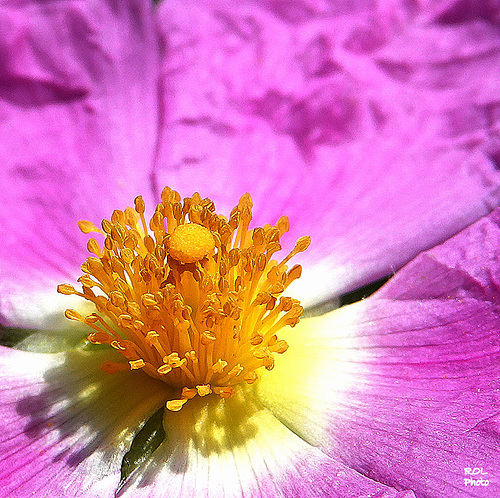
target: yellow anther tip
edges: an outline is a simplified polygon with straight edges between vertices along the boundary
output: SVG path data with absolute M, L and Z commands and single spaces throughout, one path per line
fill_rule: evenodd
M 62 294 L 69 295 L 74 294 L 77 292 L 76 291 L 73 286 L 72 286 L 68 284 L 59 284 L 57 288 L 57 292 Z
M 67 309 L 65 312 L 66 319 L 67 318 L 71 320 L 79 321 L 83 322 L 84 319 L 83 318 L 81 314 L 76 311 L 71 309 Z
M 302 236 L 297 240 L 296 247 L 299 252 L 305 251 L 309 246 L 311 242 L 311 240 L 310 236 Z
M 167 409 L 171 411 L 180 411 L 182 407 L 187 401 L 187 399 L 182 399 L 178 400 L 173 400 L 167 401 L 166 406 Z
M 140 214 L 144 213 L 145 211 L 145 204 L 143 199 L 142 196 L 138 196 L 134 199 L 134 203 L 136 211 Z
M 133 370 L 144 368 L 145 364 L 144 360 L 140 359 L 136 360 L 129 361 L 130 369 Z
M 197 392 L 199 396 L 205 396 L 212 393 L 212 390 L 209 384 L 205 385 L 198 385 L 196 386 Z
M 180 225 L 172 232 L 169 243 L 169 251 L 171 256 L 175 259 L 183 263 L 192 263 L 200 260 L 214 252 L 215 246 L 215 240 L 211 232 L 203 226 L 195 223 L 188 223 Z
M 82 221 L 78 221 L 78 225 L 81 231 L 86 234 L 93 232 L 97 232 L 101 231 L 91 222 L 86 220 L 80 220 Z

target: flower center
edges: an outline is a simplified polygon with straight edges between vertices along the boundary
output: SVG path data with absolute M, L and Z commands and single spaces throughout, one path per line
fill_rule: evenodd
M 209 199 L 202 199 L 197 193 L 181 202 L 180 194 L 166 187 L 162 193 L 162 199 L 148 224 L 144 218 L 145 206 L 141 196 L 135 198 L 135 207 L 113 212 L 111 220 L 102 220 L 102 230 L 87 221 L 78 222 L 83 233 L 98 232 L 105 238 L 102 248 L 94 238 L 89 239 L 87 249 L 95 255 L 87 259 L 81 267 L 84 274 L 78 279 L 82 286 L 82 293 L 67 283 L 58 285 L 58 293 L 78 295 L 95 304 L 97 312 L 84 317 L 74 310 L 66 310 L 66 317 L 93 327 L 87 338 L 92 344 L 107 344 L 122 354 L 127 362 L 105 362 L 101 368 L 108 373 L 138 369 L 178 390 L 181 397 L 167 402 L 167 408 L 177 412 L 189 398 L 215 393 L 224 398 L 234 394 L 233 387 L 241 382 L 252 383 L 257 380 L 257 370 L 263 367 L 270 371 L 274 366 L 274 353 L 283 354 L 289 346 L 275 334 L 284 326 L 296 326 L 303 310 L 298 301 L 281 295 L 289 284 L 301 275 L 301 265 L 288 268 L 287 264 L 291 257 L 308 248 L 310 237 L 300 237 L 293 250 L 280 262 L 270 258 L 281 249 L 280 238 L 288 229 L 288 219 L 282 216 L 275 225 L 249 230 L 252 202 L 249 194 L 245 194 L 231 213 L 229 220 L 215 213 L 214 203 Z

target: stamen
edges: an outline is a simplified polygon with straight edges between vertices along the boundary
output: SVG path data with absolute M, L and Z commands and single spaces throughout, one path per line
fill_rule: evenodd
M 252 200 L 246 193 L 227 219 L 215 213 L 215 204 L 196 193 L 182 201 L 178 193 L 166 187 L 149 223 L 145 219 L 146 206 L 141 196 L 135 198 L 135 207 L 113 212 L 110 220 L 103 220 L 100 229 L 90 222 L 83 221 L 78 224 L 84 233 L 94 232 L 102 236 L 103 242 L 90 238 L 86 247 L 93 255 L 82 264 L 83 274 L 78 280 L 82 287 L 81 293 L 69 284 L 58 285 L 58 292 L 65 295 L 77 295 L 93 303 L 97 312 L 84 317 L 74 310 L 66 310 L 65 317 L 84 323 L 92 329 L 88 336 L 90 343 L 108 345 L 124 357 L 124 363 L 106 362 L 101 367 L 108 374 L 139 370 L 165 383 L 179 392 L 179 398 L 167 401 L 168 410 L 177 411 L 192 397 L 214 394 L 224 398 L 230 397 L 239 383 L 251 384 L 258 381 L 258 368 L 274 369 L 274 355 L 286 353 L 289 344 L 276 336 L 280 329 L 297 323 L 303 309 L 295 299 L 280 296 L 291 282 L 301 276 L 300 264 L 288 269 L 286 265 L 291 258 L 308 247 L 311 238 L 301 236 L 291 252 L 279 262 L 271 258 L 280 248 L 280 237 L 290 229 L 288 219 L 282 216 L 274 226 L 250 229 Z

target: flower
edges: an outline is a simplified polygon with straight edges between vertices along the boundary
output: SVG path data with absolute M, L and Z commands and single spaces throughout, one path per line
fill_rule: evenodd
M 0 255 L 0 311 L 4 325 L 33 327 L 38 331 L 13 348 L 0 348 L 0 404 L 4 421 L 0 496 L 112 496 L 119 482 L 122 460 L 167 399 L 163 383 L 137 372 L 103 373 L 99 366 L 110 358 L 107 350 L 88 352 L 80 343 L 86 333 L 61 319 L 71 297 L 54 294 L 56 284 L 74 280 L 85 257 L 85 241 L 75 233 L 77 219 L 101 220 L 142 194 L 149 206 L 167 183 L 183 193 L 197 190 L 215 200 L 219 210 L 228 214 L 242 193 L 249 191 L 255 203 L 255 223 L 276 222 L 283 213 L 290 217 L 291 232 L 284 248 L 300 234 L 312 235 L 312 247 L 296 258 L 306 268 L 294 295 L 311 306 L 397 270 L 423 250 L 437 244 L 489 212 L 499 201 L 498 146 L 498 9 L 468 2 L 450 2 L 413 9 L 405 5 L 351 3 L 343 5 L 315 2 L 165 2 L 156 10 L 144 0 L 94 2 L 4 2 L 2 9 L 0 111 L 3 250 Z M 303 321 L 285 336 L 291 348 L 276 359 L 276 368 L 257 383 L 223 401 L 214 396 L 195 397 L 178 412 L 168 411 L 128 460 L 132 469 L 119 493 L 125 496 L 160 496 L 178 493 L 200 496 L 486 496 L 498 493 L 496 449 L 498 394 L 497 284 L 498 210 L 447 242 L 419 256 L 370 299 Z

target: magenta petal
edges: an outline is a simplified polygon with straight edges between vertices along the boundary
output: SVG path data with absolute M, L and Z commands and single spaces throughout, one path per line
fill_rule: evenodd
M 143 375 L 138 376 L 129 371 L 113 375 L 106 374 L 100 370 L 100 364 L 107 358 L 108 354 L 74 352 L 66 354 L 48 355 L 23 352 L 0 347 L 0 413 L 2 420 L 2 429 L 0 433 L 0 494 L 1 498 L 43 496 L 72 498 L 76 497 L 103 498 L 112 497 L 118 483 L 121 459 L 130 446 L 133 435 L 137 429 L 165 400 L 165 386 Z
M 85 242 L 76 225 L 78 220 L 88 219 L 98 224 L 115 209 L 124 209 L 140 193 L 151 199 L 150 177 L 155 147 L 158 116 L 157 87 L 159 60 L 159 45 L 152 2 L 145 0 L 101 1 L 94 0 L 86 2 L 7 1 L 0 8 L 0 138 L 2 205 L 0 224 L 3 248 L 0 255 L 0 314 L 15 324 L 26 322 L 30 315 L 44 315 L 47 311 L 42 294 L 54 291 L 54 285 L 62 280 L 72 279 L 86 256 Z
M 415 498 L 411 491 L 400 492 L 363 476 L 328 456 L 319 449 L 307 443 L 277 420 L 269 411 L 254 403 L 251 393 L 247 392 L 243 398 L 239 396 L 241 392 L 225 401 L 212 398 L 191 400 L 178 413 L 166 412 L 164 420 L 166 438 L 142 471 L 131 478 L 131 482 L 126 485 L 124 497 L 147 498 L 164 496 L 165 489 L 171 490 L 169 496 L 216 497 L 236 498 L 247 497 L 256 498 L 307 497 L 356 498 Z
M 405 300 L 445 300 L 466 298 L 496 304 L 500 304 L 500 209 L 496 209 L 488 216 L 480 220 L 445 243 L 420 255 L 402 270 L 385 286 L 378 292 L 377 297 L 386 299 Z
M 307 497 L 352 498 L 416 498 L 412 491 L 400 491 L 377 482 L 333 460 L 316 448 L 305 444 L 301 448 L 293 447 L 297 454 L 291 455 L 290 448 L 280 447 L 260 454 L 253 448 L 249 448 L 249 455 L 235 454 L 228 462 L 223 459 L 218 464 L 215 457 L 212 462 L 205 458 L 201 458 L 184 472 L 168 471 L 164 459 L 158 462 L 151 472 L 146 471 L 141 477 L 146 484 L 133 488 L 127 496 L 139 498 L 151 498 L 162 497 L 164 489 L 180 490 L 179 496 L 172 491 L 172 498 L 189 495 L 194 497 L 223 496 L 230 498 L 250 497 L 254 498 Z M 160 451 L 158 458 L 165 457 Z M 176 464 L 182 466 L 182 461 Z
M 497 333 L 500 323 L 499 306 L 474 299 L 417 301 L 389 301 L 374 298 L 370 303 L 360 305 L 363 322 L 356 327 L 357 338 L 349 346 L 359 352 L 358 360 L 353 360 L 350 367 L 358 372 L 358 382 L 331 421 L 329 432 L 332 442 L 329 452 L 356 470 L 382 483 L 413 489 L 417 496 L 497 496 L 500 492 L 500 456 L 498 452 L 500 411 L 500 383 L 498 365 L 500 358 L 500 340 Z M 483 475 L 473 476 L 489 481 L 478 486 L 470 481 L 468 469 L 481 468 Z
M 75 352 L 63 355 L 41 355 L 0 348 L 0 410 L 3 426 L 0 436 L 0 494 L 1 498 L 41 496 L 112 498 L 118 482 L 121 460 L 130 445 L 131 437 L 136 429 L 166 398 L 165 385 L 136 372 L 108 375 L 99 370 L 99 364 L 108 354 Z M 165 420 L 167 438 L 141 472 L 131 477 L 132 484 L 125 487 L 121 497 L 165 497 L 165 489 L 169 489 L 169 496 L 219 497 L 237 498 L 243 495 L 258 498 L 312 496 L 325 496 L 341 498 L 414 498 L 412 491 L 399 492 L 365 477 L 331 458 L 290 431 L 265 409 L 257 409 L 248 401 L 243 408 L 254 408 L 245 414 L 236 400 L 229 399 L 222 413 L 219 409 L 213 419 L 207 418 L 207 400 L 203 401 L 191 411 L 189 405 L 178 413 L 167 412 Z
M 163 2 L 159 10 L 168 48 L 164 64 L 166 113 L 156 183 L 167 184 L 188 194 L 195 189 L 213 198 L 222 211 L 229 212 L 243 191 L 250 191 L 255 201 L 255 223 L 275 222 L 282 213 L 290 217 L 292 230 L 286 242 L 288 248 L 299 235 L 311 234 L 313 244 L 300 260 L 305 263 L 304 277 L 295 290 L 307 303 L 338 294 L 392 272 L 422 251 L 460 230 L 498 204 L 500 176 L 495 169 L 500 154 L 498 95 L 500 88 L 500 41 L 496 28 L 478 13 L 448 27 L 436 18 L 432 5 L 415 12 L 402 6 L 353 2 L 332 5 L 321 2 Z
M 387 485 L 414 490 L 417 497 L 500 496 L 500 369 L 500 287 L 498 277 L 500 270 L 500 209 L 441 245 L 425 253 L 402 269 L 373 297 L 315 319 L 305 320 L 295 328 L 291 336 L 298 333 L 303 342 L 298 354 L 302 360 L 303 370 L 286 378 L 295 388 L 274 397 L 264 383 L 263 399 L 276 415 L 307 440 L 314 442 L 332 457 L 365 475 Z M 309 417 L 314 409 L 317 414 L 313 424 Z

